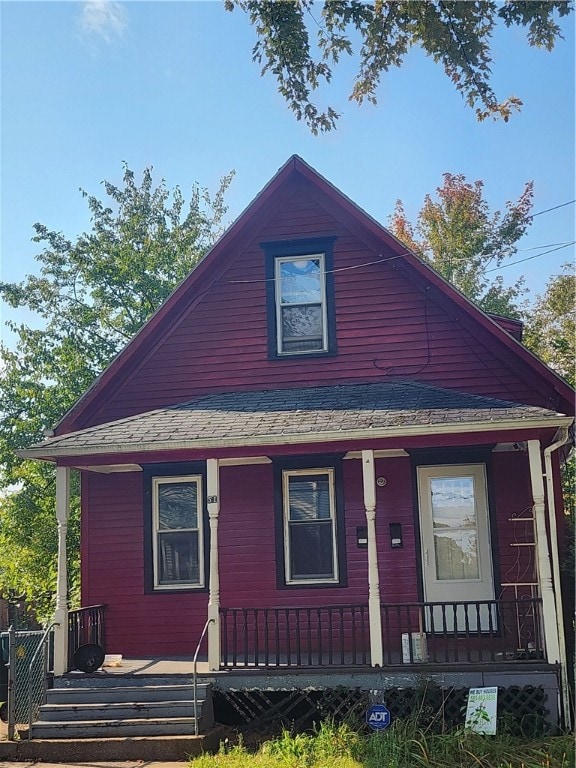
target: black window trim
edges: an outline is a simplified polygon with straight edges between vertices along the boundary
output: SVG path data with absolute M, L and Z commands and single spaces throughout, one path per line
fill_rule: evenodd
M 323 454 L 298 457 L 286 457 L 273 460 L 276 562 L 277 584 L 278 589 L 287 590 L 330 589 L 347 587 L 346 539 L 342 458 L 343 454 Z M 314 583 L 286 582 L 284 527 L 283 483 L 283 470 L 307 470 L 309 469 L 323 470 L 328 469 L 333 470 L 334 481 L 335 514 L 336 536 L 336 558 L 338 570 L 338 580 Z
M 337 354 L 335 301 L 334 294 L 333 249 L 337 236 L 323 236 L 319 237 L 291 240 L 265 242 L 259 243 L 265 254 L 266 297 L 267 306 L 268 359 L 281 360 L 333 356 Z M 277 258 L 285 258 L 302 256 L 324 254 L 325 293 L 327 332 L 327 350 L 322 350 L 282 353 L 278 352 L 277 331 L 275 265 Z
M 206 462 L 194 462 L 141 464 L 143 472 L 144 556 L 144 593 L 157 595 L 170 594 L 197 593 L 207 593 L 209 588 L 209 521 L 207 509 L 206 486 Z M 154 534 L 153 515 L 153 478 L 164 478 L 190 476 L 202 476 L 202 540 L 198 545 L 202 547 L 204 564 L 203 586 L 190 585 L 174 587 L 156 587 L 154 581 L 154 571 L 153 538 Z

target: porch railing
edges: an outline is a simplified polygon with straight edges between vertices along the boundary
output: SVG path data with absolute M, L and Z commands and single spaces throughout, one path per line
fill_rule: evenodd
M 541 629 L 541 600 L 534 598 L 513 600 L 385 604 L 381 605 L 382 633 L 385 665 L 422 664 L 525 662 L 544 660 L 544 641 Z M 370 664 L 369 618 L 367 605 L 261 608 L 221 608 L 222 667 L 295 667 L 318 666 L 325 667 L 366 666 Z
M 360 666 L 369 664 L 369 638 L 368 609 L 366 605 L 349 605 L 345 606 L 268 608 L 221 608 L 222 658 L 221 665 L 225 667 L 245 667 Z
M 96 644 L 105 649 L 105 628 L 104 619 L 105 605 L 101 604 L 69 611 L 68 616 L 68 669 L 74 669 L 74 654 L 79 647 L 86 644 Z
M 513 600 L 387 604 L 382 604 L 382 627 L 385 664 L 412 663 L 430 663 L 434 664 L 533 661 L 544 660 L 544 640 L 542 634 L 541 600 L 536 598 Z

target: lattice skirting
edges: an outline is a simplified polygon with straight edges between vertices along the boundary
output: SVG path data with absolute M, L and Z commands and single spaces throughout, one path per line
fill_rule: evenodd
M 391 688 L 384 691 L 367 691 L 356 688 L 345 688 L 278 690 L 245 689 L 237 690 L 214 689 L 214 709 L 217 722 L 235 727 L 239 732 L 256 731 L 262 736 L 277 735 L 284 729 L 295 733 L 313 728 L 316 723 L 331 717 L 337 722 L 347 722 L 355 728 L 365 728 L 365 710 L 375 701 L 386 704 L 391 713 L 392 720 L 413 716 L 424 727 L 439 731 L 464 724 L 468 688 L 441 688 L 433 684 L 426 684 L 421 687 Z M 541 686 L 511 686 L 499 688 L 498 703 L 499 720 L 510 732 L 528 736 L 542 734 L 556 725 L 548 723 L 547 694 Z

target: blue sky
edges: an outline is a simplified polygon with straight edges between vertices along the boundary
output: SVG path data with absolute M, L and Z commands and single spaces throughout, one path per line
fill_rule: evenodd
M 230 220 L 237 216 L 291 154 L 297 153 L 384 225 L 399 197 L 413 218 L 426 195 L 440 185 L 443 172 L 464 173 L 469 180 L 484 179 L 487 198 L 494 209 L 518 198 L 527 180 L 535 181 L 535 213 L 574 200 L 574 15 L 562 24 L 565 37 L 551 54 L 527 46 L 522 29 L 500 29 L 494 37 L 493 83 L 499 99 L 514 94 L 525 102 L 521 112 L 507 123 L 478 122 L 441 69 L 415 49 L 401 68 L 384 76 L 378 93 L 379 105 L 359 107 L 347 101 L 354 74 L 354 60 L 346 61 L 335 71 L 334 84 L 320 96 L 343 114 L 336 131 L 316 137 L 288 111 L 271 76 L 260 77 L 258 66 L 250 60 L 255 35 L 242 12 L 226 13 L 221 2 L 31 2 L 1 1 L 1 280 L 16 281 L 37 270 L 32 225 L 37 221 L 72 238 L 89 227 L 88 209 L 78 190 L 102 196 L 101 180 L 121 182 L 123 160 L 138 174 L 151 164 L 157 178 L 188 193 L 194 181 L 215 191 L 219 178 L 234 168 L 237 174 L 227 197 Z M 538 255 L 553 244 L 574 240 L 574 205 L 537 216 L 515 259 Z M 574 246 L 501 270 L 507 283 L 524 274 L 533 297 L 574 253 Z

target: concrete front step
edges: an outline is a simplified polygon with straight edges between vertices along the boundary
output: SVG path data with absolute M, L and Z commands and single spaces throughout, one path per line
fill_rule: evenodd
M 153 717 L 146 719 L 108 719 L 83 721 L 79 720 L 64 720 L 54 721 L 38 720 L 33 724 L 32 733 L 33 739 L 55 739 L 88 738 L 93 739 L 129 736 L 157 736 L 194 735 L 195 721 L 193 717 Z
M 176 700 L 170 700 L 138 702 L 132 701 L 128 702 L 84 703 L 69 702 L 65 704 L 42 704 L 40 716 L 42 721 L 88 721 L 159 718 L 194 717 L 194 701 L 189 699 L 180 701 Z M 198 699 L 198 713 L 200 715 L 204 701 Z
M 194 705 L 194 689 L 189 679 L 179 678 L 171 683 L 162 679 L 150 679 L 144 685 L 142 679 L 108 676 L 96 680 L 92 677 L 87 676 L 71 685 L 58 683 L 55 687 L 47 691 L 47 702 L 40 707 L 39 717 L 32 727 L 32 739 L 64 739 L 77 738 L 88 739 L 111 738 L 121 736 L 127 737 L 193 735 L 195 730 Z M 198 729 L 200 733 L 213 726 L 214 720 L 210 685 L 197 684 Z
M 221 727 L 217 727 L 197 737 L 173 735 L 169 736 L 88 739 L 21 739 L 17 741 L 0 741 L 0 765 L 9 760 L 20 761 L 37 761 L 69 764 L 94 762 L 151 761 L 186 761 L 189 756 L 195 756 L 205 752 L 214 752 L 218 750 L 220 741 L 225 735 L 225 730 Z
M 185 684 L 171 685 L 128 685 L 126 680 L 123 685 L 118 685 L 115 680 L 115 684 L 92 686 L 87 685 L 75 687 L 57 687 L 47 690 L 47 704 L 61 704 L 70 706 L 71 701 L 75 704 L 126 702 L 140 702 L 193 700 L 193 686 Z M 197 689 L 198 700 L 205 700 L 208 686 L 204 684 L 198 684 Z

